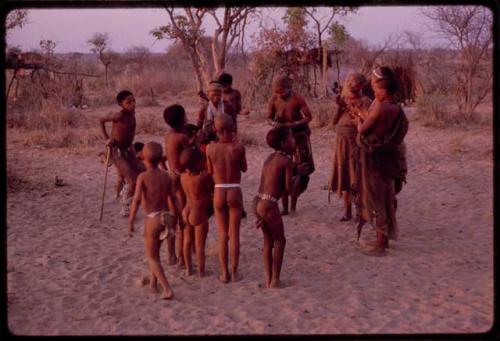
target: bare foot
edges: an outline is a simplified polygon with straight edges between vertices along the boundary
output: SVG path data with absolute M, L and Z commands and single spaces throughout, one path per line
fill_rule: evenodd
M 186 268 L 185 273 L 186 276 L 190 276 L 192 275 L 192 271 L 191 268 Z
M 361 252 L 366 255 L 371 256 L 381 257 L 386 255 L 385 248 L 383 247 L 371 247 L 373 248 L 366 249 L 362 249 Z
M 151 292 L 153 293 L 157 293 L 158 292 L 157 283 L 155 282 L 151 283 L 150 283 L 149 287 Z
M 283 285 L 281 281 L 279 280 L 274 280 L 269 284 L 269 288 L 283 288 Z
M 220 274 L 222 275 L 218 275 L 220 276 L 218 277 L 221 282 L 224 283 L 228 283 L 229 281 L 229 275 L 227 274 Z
M 369 241 L 365 242 L 365 245 L 369 246 L 373 246 L 374 247 L 378 246 L 378 244 L 377 240 L 371 240 L 373 241 Z M 388 239 L 385 239 L 384 244 L 384 248 L 389 248 Z
M 238 282 L 241 278 L 237 273 L 232 273 L 231 276 L 231 281 L 234 282 Z
M 201 278 L 205 276 L 205 271 L 198 271 L 198 276 Z
M 162 299 L 166 299 L 167 300 L 172 298 L 173 296 L 173 292 L 169 287 L 168 289 L 164 289 L 161 297 Z
M 352 217 L 348 215 L 344 215 L 340 220 L 342 222 L 351 220 Z
M 177 270 L 184 269 L 185 267 L 185 266 L 184 262 L 180 261 L 177 262 L 177 266 L 176 268 Z

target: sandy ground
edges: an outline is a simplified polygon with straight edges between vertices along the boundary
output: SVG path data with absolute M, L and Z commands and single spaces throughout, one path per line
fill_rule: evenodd
M 164 266 L 176 298 L 165 302 L 140 285 L 140 277 L 147 275 L 142 238 L 142 214 L 138 218 L 136 235 L 130 239 L 125 237 L 126 219 L 119 217 L 119 204 L 114 199 L 115 169 L 110 169 L 102 223 L 98 221 L 104 169 L 96 156 L 98 149 L 76 155 L 65 150 L 26 149 L 13 132 L 8 131 L 8 165 L 14 165 L 25 173 L 28 181 L 27 190 L 7 194 L 7 286 L 8 327 L 12 333 L 23 335 L 146 335 L 279 334 L 456 333 L 487 332 L 493 323 L 493 154 L 491 126 L 458 131 L 425 128 L 413 119 L 407 137 L 409 175 L 407 184 L 399 196 L 400 240 L 391 244 L 387 257 L 370 257 L 361 253 L 355 241 L 354 222 L 340 223 L 342 204 L 337 196 L 328 204 L 325 186 L 331 169 L 333 132 L 330 128 L 313 129 L 312 142 L 316 165 L 308 190 L 299 199 L 296 217 L 284 217 L 287 241 L 282 276 L 285 288 L 263 289 L 262 234 L 254 228 L 254 218 L 251 213 L 251 201 L 257 189 L 263 160 L 270 151 L 264 144 L 267 127 L 261 120 L 252 117 L 239 123 L 246 137 L 254 140 L 256 144 L 247 146 L 248 172 L 243 175 L 242 185 L 248 218 L 242 221 L 241 232 L 240 283 L 221 284 L 217 279 L 218 268 L 214 219 L 211 219 L 207 247 L 207 277 L 186 276 L 172 266 Z M 162 136 L 142 136 L 136 140 L 162 142 Z M 366 226 L 361 239 L 373 239 L 374 231 Z M 54 187 L 54 175 L 63 179 L 66 186 Z M 162 259 L 166 260 L 166 247 L 162 246 Z M 26 162 L 19 163 L 22 154 Z

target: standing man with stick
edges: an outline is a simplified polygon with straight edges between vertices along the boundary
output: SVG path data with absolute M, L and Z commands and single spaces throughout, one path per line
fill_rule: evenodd
M 133 95 L 130 91 L 124 90 L 117 94 L 117 101 L 122 110 L 118 112 L 109 114 L 99 119 L 102 134 L 106 142 L 106 146 L 110 148 L 109 155 L 119 174 L 123 176 L 126 183 L 123 190 L 121 215 L 125 217 L 129 216 L 130 206 L 135 189 L 136 179 L 139 173 L 145 170 L 145 166 L 137 159 L 135 151 L 132 144 L 134 138 L 136 125 L 135 112 L 135 99 Z M 111 137 L 107 134 L 105 123 L 112 122 Z

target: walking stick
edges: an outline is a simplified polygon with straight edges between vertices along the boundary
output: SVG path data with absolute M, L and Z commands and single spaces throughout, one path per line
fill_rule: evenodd
M 105 172 L 103 189 L 102 196 L 100 214 L 99 221 L 102 221 L 103 211 L 104 202 L 105 194 L 107 179 L 107 174 L 108 172 L 110 155 L 111 151 L 111 147 L 109 146 L 107 146 L 105 168 Z

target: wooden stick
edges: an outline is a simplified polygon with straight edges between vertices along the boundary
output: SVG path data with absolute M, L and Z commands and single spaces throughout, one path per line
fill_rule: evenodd
M 107 179 L 107 175 L 109 166 L 109 162 L 111 151 L 111 147 L 109 146 L 107 146 L 107 152 L 105 166 L 105 172 L 103 189 L 102 196 L 100 214 L 99 221 L 102 221 L 103 211 L 104 202 L 105 194 Z

